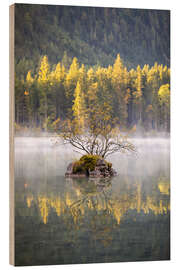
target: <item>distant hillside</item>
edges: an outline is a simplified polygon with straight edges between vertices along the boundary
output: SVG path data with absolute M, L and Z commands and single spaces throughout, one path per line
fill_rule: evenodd
M 22 4 L 16 4 L 15 15 L 15 43 L 16 75 L 25 75 L 29 69 L 33 70 L 38 67 L 35 66 L 43 55 L 47 55 L 50 63 L 54 64 L 63 59 L 64 64 L 68 66 L 74 56 L 76 56 L 80 62 L 86 65 L 94 65 L 99 64 L 103 66 L 107 66 L 113 63 L 117 54 L 120 53 L 121 57 L 129 68 L 139 65 L 149 64 L 153 65 L 155 61 L 164 65 L 169 65 L 170 57 L 170 11 L 109 8 L 78 7 L 64 6 Z

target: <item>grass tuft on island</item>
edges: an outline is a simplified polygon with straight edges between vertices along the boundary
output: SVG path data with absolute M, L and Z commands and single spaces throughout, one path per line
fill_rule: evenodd
M 83 155 L 79 160 L 69 164 L 67 168 L 67 171 L 65 175 L 67 177 L 81 177 L 100 178 L 111 177 L 116 175 L 117 174 L 116 172 L 112 167 L 112 163 L 109 162 L 104 159 L 100 156 L 96 155 Z

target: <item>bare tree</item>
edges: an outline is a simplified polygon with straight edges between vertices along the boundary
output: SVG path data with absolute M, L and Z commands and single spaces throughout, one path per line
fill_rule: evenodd
M 62 132 L 61 131 L 60 136 L 63 140 L 65 144 L 71 144 L 75 149 L 75 151 L 82 154 L 82 153 L 101 156 L 103 159 L 115 153 L 119 152 L 123 153 L 132 152 L 136 152 L 135 146 L 128 140 L 127 136 L 122 135 L 117 127 L 114 127 L 108 123 L 110 121 L 97 119 L 95 120 L 91 119 L 88 124 L 83 130 L 78 128 L 75 121 L 68 121 L 70 120 L 64 122 L 61 128 Z

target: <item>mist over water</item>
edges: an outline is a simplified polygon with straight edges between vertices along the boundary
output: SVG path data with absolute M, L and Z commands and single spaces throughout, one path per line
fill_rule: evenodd
M 106 159 L 113 163 L 113 168 L 118 172 L 117 176 L 104 182 L 90 181 L 80 179 L 72 180 L 64 177 L 68 164 L 81 156 L 69 145 L 54 145 L 54 138 L 48 137 L 15 137 L 15 162 L 16 218 L 15 222 L 16 232 L 16 265 L 80 263 L 146 260 L 169 260 L 169 223 L 170 205 L 169 201 L 170 185 L 170 141 L 166 138 L 138 138 L 130 139 L 136 146 L 137 154 L 115 154 Z
M 49 176 L 56 175 L 64 176 L 66 171 L 67 165 L 71 162 L 79 159 L 81 155 L 74 151 L 74 148 L 70 145 L 64 145 L 61 141 L 57 144 L 53 143 L 57 140 L 53 137 L 40 137 L 36 138 L 26 137 L 15 137 L 15 172 L 17 176 L 22 173 L 18 166 L 23 167 L 23 173 L 30 179 L 41 176 L 44 169 Z M 106 159 L 114 164 L 112 165 L 117 171 L 119 175 L 125 173 L 129 175 L 146 175 L 152 174 L 158 170 L 162 169 L 167 173 L 169 172 L 170 154 L 170 140 L 166 138 L 149 138 L 143 139 L 138 138 L 129 140 L 135 144 L 137 150 L 136 154 L 128 153 L 130 154 L 116 153 Z

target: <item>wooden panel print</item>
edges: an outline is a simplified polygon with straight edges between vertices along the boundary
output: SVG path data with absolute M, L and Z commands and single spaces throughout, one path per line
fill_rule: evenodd
M 28 4 L 16 4 L 10 7 L 10 165 L 10 263 L 17 266 L 121 262 L 170 260 L 170 116 L 170 10 L 160 10 L 67 6 Z

